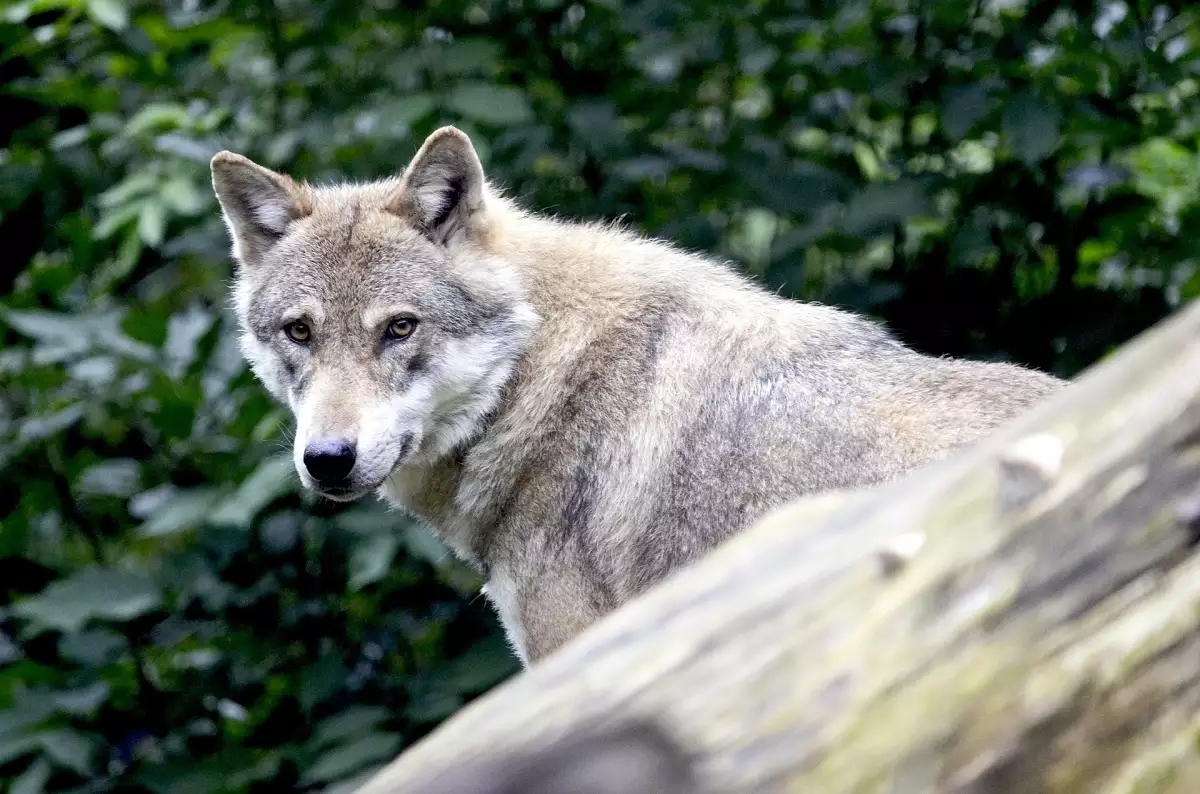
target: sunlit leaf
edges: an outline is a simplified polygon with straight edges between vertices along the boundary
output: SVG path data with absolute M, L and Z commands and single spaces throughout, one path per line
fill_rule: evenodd
M 143 575 L 129 571 L 91 566 L 80 570 L 69 577 L 52 583 L 40 593 L 17 601 L 12 608 L 14 614 L 48 628 L 68 632 L 78 631 L 89 619 L 98 618 L 120 621 L 132 619 L 158 607 L 161 602 L 161 595 L 156 585 Z
M 174 377 L 180 377 L 183 373 L 196 359 L 198 352 L 198 342 L 213 326 L 217 316 L 212 312 L 194 304 L 184 311 L 173 314 L 168 323 L 167 337 L 164 347 Z
M 94 20 L 106 27 L 118 32 L 123 30 L 129 25 L 129 10 L 124 0 L 86 0 L 86 7 L 89 14 Z
M 166 536 L 197 528 L 206 520 L 225 493 L 222 489 L 214 487 L 200 487 L 171 493 L 161 504 L 156 507 L 151 515 L 139 528 L 138 533 L 144 537 L 155 537 Z
M 246 527 L 259 512 L 276 499 L 295 490 L 299 482 L 291 456 L 286 454 L 271 457 L 263 461 L 233 494 L 223 499 L 208 518 L 209 522 L 215 525 Z
M 138 230 L 142 240 L 145 244 L 153 248 L 158 247 L 163 241 L 166 229 L 167 219 L 165 207 L 160 200 L 148 200 L 142 204 L 138 218 Z
M 93 465 L 81 472 L 75 483 L 75 487 L 83 494 L 99 496 L 129 497 L 141 488 L 141 465 L 135 460 L 127 458 L 114 458 Z

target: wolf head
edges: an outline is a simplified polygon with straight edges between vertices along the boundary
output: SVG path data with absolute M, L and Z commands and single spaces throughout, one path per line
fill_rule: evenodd
M 464 133 L 448 126 L 432 133 L 401 175 L 369 184 L 316 187 L 298 182 L 230 152 L 216 153 L 211 164 L 214 188 L 231 235 L 236 268 L 234 299 L 242 334 L 242 349 L 255 373 L 275 397 L 290 406 L 297 420 L 293 457 L 303 484 L 332 499 L 347 502 L 377 488 L 399 467 L 434 462 L 469 439 L 498 402 L 538 322 L 515 268 L 490 251 L 493 199 L 473 145 Z

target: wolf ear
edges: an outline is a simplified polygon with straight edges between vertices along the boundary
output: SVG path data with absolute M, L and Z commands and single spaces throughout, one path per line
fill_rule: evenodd
M 307 189 L 290 178 L 259 165 L 245 157 L 228 151 L 221 151 L 211 159 L 212 183 L 233 241 L 234 255 L 243 265 L 252 266 L 282 237 L 289 223 L 308 214 L 311 208 Z
M 437 242 L 444 243 L 458 230 L 468 226 L 468 221 L 482 206 L 484 183 L 482 165 L 468 136 L 455 127 L 447 126 L 437 130 L 428 137 L 403 174 L 400 185 L 387 203 L 388 210 L 412 223 Z

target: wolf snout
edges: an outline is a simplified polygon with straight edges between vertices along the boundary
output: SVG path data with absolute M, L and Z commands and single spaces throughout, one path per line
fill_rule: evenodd
M 355 465 L 356 459 L 356 451 L 353 444 L 341 439 L 321 439 L 308 444 L 304 450 L 303 461 L 305 468 L 319 487 L 330 487 L 343 485 Z

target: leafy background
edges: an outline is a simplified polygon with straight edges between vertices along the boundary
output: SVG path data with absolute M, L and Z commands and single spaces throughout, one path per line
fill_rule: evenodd
M 731 258 L 784 295 L 829 301 L 883 318 L 909 344 L 932 353 L 1014 360 L 1070 376 L 1200 293 L 1200 11 L 1188 4 L 1022 0 L 788 0 L 445 0 L 409 5 L 392 0 L 167 0 L 26 0 L 0 4 L 0 230 L 4 268 L 0 278 L 0 782 L 9 793 L 347 791 L 364 775 L 516 669 L 471 575 L 422 530 L 371 501 L 338 510 L 300 494 L 286 455 L 288 420 L 242 365 L 227 308 L 228 246 L 209 184 L 208 158 L 225 147 L 312 180 L 377 177 L 401 168 L 432 128 L 451 121 L 474 135 L 490 175 L 531 207 L 575 217 L 625 216 L 646 231 Z

